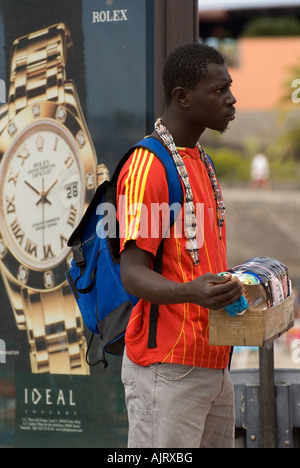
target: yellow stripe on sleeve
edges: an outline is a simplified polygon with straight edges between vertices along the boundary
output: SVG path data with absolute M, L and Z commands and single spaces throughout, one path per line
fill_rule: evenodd
M 129 168 L 128 176 L 125 182 L 126 212 L 126 236 L 125 241 L 135 239 L 139 236 L 141 213 L 141 204 L 143 203 L 146 183 L 154 156 L 154 155 L 147 150 L 141 148 L 136 150 L 135 150 L 131 164 Z

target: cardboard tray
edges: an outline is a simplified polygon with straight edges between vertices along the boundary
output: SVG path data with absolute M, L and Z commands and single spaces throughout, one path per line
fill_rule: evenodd
M 256 346 L 261 347 L 273 341 L 294 326 L 294 299 L 293 294 L 277 306 L 263 310 L 257 308 L 253 309 L 249 308 L 242 316 L 230 317 L 224 309 L 218 310 L 209 310 L 209 341 L 211 345 L 230 346 Z

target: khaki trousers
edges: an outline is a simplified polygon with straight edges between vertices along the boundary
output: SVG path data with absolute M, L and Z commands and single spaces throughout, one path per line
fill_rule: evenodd
M 129 360 L 125 350 L 122 369 L 122 380 L 124 385 L 129 423 L 128 448 L 233 448 L 235 419 L 234 412 L 234 394 L 233 387 L 228 370 L 219 370 L 200 368 L 176 364 L 157 364 L 147 367 L 138 366 Z

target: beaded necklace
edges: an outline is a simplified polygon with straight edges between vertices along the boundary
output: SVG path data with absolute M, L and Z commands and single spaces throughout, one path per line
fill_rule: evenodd
M 178 172 L 185 188 L 186 200 L 185 211 L 186 209 L 186 225 L 187 249 L 195 265 L 199 265 L 199 250 L 196 239 L 197 229 L 197 221 L 195 211 L 195 207 L 193 199 L 193 195 L 185 165 L 178 151 L 172 136 L 162 123 L 162 118 L 159 118 L 155 123 L 155 130 L 171 153 Z M 225 210 L 223 199 L 216 177 L 215 172 L 206 155 L 199 143 L 197 145 L 201 161 L 204 163 L 210 180 L 216 204 L 217 219 L 221 240 L 221 231 L 224 224 Z

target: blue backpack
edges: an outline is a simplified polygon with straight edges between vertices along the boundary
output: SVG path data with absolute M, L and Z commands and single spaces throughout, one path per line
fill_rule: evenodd
M 122 355 L 124 348 L 124 337 L 132 309 L 137 303 L 139 299 L 128 294 L 123 287 L 120 275 L 120 243 L 116 213 L 117 202 L 116 197 L 118 177 L 123 166 L 136 147 L 145 148 L 155 155 L 161 162 L 165 169 L 169 192 L 169 206 L 176 206 L 181 209 L 183 201 L 183 190 L 173 158 L 160 140 L 152 137 L 147 137 L 135 145 L 127 152 L 118 165 L 110 181 L 106 181 L 99 186 L 79 225 L 73 233 L 68 242 L 68 246 L 72 248 L 74 258 L 71 267 L 66 274 L 69 285 L 78 305 L 86 326 L 92 333 L 92 338 L 87 353 L 87 361 L 91 366 L 103 361 L 104 367 L 108 366 L 105 356 L 105 352 L 115 355 Z M 151 308 L 148 346 L 151 348 L 156 347 L 156 329 L 158 313 L 158 305 L 153 304 Z M 95 334 L 100 336 L 101 359 L 94 364 L 89 363 L 88 354 L 91 343 Z M 162 240 L 154 262 L 154 270 L 161 273 L 163 246 Z M 170 226 L 173 224 L 180 210 L 176 214 L 172 208 L 170 212 Z M 115 208 L 111 210 L 106 208 L 110 206 Z

